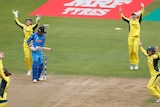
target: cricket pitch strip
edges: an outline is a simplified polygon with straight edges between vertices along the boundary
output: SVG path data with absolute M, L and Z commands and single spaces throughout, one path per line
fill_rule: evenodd
M 80 76 L 76 76 L 54 75 L 49 75 L 47 76 L 47 80 L 43 81 L 38 81 L 37 83 L 33 83 L 31 80 L 31 75 L 30 77 L 25 75 L 26 74 L 14 74 L 13 76 L 12 74 L 11 82 L 10 86 L 8 90 L 8 107 L 142 107 L 142 106 L 145 100 L 146 102 L 151 96 L 148 91 L 146 87 L 148 80 L 149 79 L 128 79 L 124 78 L 108 77 L 102 77 Z M 160 105 L 158 103 L 157 107 Z

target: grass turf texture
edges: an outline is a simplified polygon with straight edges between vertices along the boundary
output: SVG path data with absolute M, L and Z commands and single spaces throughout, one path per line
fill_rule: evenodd
M 51 25 L 47 29 L 47 37 L 46 46 L 51 47 L 54 51 L 51 53 L 45 53 L 48 57 L 48 63 L 47 68 L 49 73 L 60 74 L 68 74 L 81 75 L 104 76 L 112 76 L 133 78 L 140 77 L 148 77 L 149 75 L 147 63 L 147 58 L 140 53 L 140 71 L 129 71 L 128 48 L 127 44 L 128 32 L 128 25 L 123 21 L 92 19 L 77 19 L 71 18 L 49 17 L 42 17 L 40 24 L 47 24 Z M 14 73 L 26 73 L 22 44 L 23 42 L 23 34 L 21 29 L 14 23 L 14 19 L 11 10 L 14 9 L 19 9 L 19 18 L 22 23 L 25 19 L 29 17 L 35 20 L 35 17 L 28 16 L 29 13 L 47 1 L 45 0 L 34 0 L 34 4 L 31 0 L 20 1 L 16 0 L 8 2 L 6 1 L 1 1 L 1 7 L 0 5 L 1 15 L 0 19 L 1 23 L 0 29 L 1 29 L 0 35 L 1 37 L 0 41 L 1 45 L 0 47 L 0 51 L 4 51 L 6 58 L 2 61 L 4 62 L 4 66 Z M 160 36 L 159 29 L 160 23 L 155 22 L 143 21 L 141 28 L 141 39 L 143 43 L 144 48 L 146 48 L 150 45 L 156 46 L 157 44 L 160 48 Z M 155 0 L 153 4 L 149 5 L 145 10 L 145 16 L 151 12 L 159 6 L 160 4 L 159 0 Z M 114 28 L 116 27 L 120 27 L 123 29 L 120 31 L 115 31 Z

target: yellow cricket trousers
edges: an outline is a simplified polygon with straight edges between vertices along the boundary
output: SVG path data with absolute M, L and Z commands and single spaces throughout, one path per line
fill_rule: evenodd
M 24 58 L 25 61 L 27 70 L 32 70 L 32 63 L 31 52 L 29 47 L 23 47 L 24 51 L 25 60 Z
M 139 64 L 139 57 L 138 52 L 139 48 L 138 44 L 140 40 L 139 36 L 132 36 L 134 37 L 129 37 L 128 40 L 129 56 L 130 65 L 131 64 Z
M 151 77 L 148 83 L 147 88 L 152 95 L 158 97 L 156 98 L 160 98 L 160 89 L 158 85 L 158 83 L 160 79 L 160 74 L 156 74 L 158 75 L 151 76 Z

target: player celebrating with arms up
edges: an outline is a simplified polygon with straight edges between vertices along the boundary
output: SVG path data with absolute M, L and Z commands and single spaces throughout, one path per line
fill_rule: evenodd
M 142 47 L 142 43 L 140 42 L 139 42 L 140 51 L 146 56 L 148 57 L 148 65 L 150 72 L 151 77 L 148 83 L 147 88 L 151 94 L 155 96 L 157 98 L 156 101 L 156 102 L 160 102 L 160 88 L 158 87 L 158 83 L 160 80 L 160 71 L 158 67 L 158 62 L 160 55 L 160 53 L 158 51 L 158 47 L 149 46 L 147 50 L 146 50 Z
M 38 30 L 39 31 L 31 35 L 29 39 L 28 38 L 27 43 L 30 48 L 32 52 L 32 57 L 33 61 L 32 68 L 32 78 L 33 82 L 35 82 L 36 83 L 39 79 L 44 66 L 43 57 L 43 51 L 42 47 L 44 47 L 44 45 L 46 37 L 46 28 L 44 26 L 40 26 Z M 32 45 L 31 43 L 32 41 Z
M 7 92 L 10 83 L 10 79 L 11 73 L 9 73 L 7 69 L 3 68 L 3 65 L 2 60 L 4 57 L 4 53 L 2 52 L 0 52 L 0 75 L 1 79 L 0 86 L 0 107 L 7 107 L 8 100 L 7 99 L 7 94 L 8 90 Z
M 137 12 L 133 12 L 130 18 L 128 18 L 123 15 L 122 8 L 119 9 L 120 14 L 123 20 L 127 22 L 129 25 L 129 29 L 128 42 L 129 54 L 130 66 L 130 70 L 138 70 L 139 66 L 138 67 L 139 62 L 138 49 L 138 44 L 140 40 L 140 24 L 142 20 L 142 16 L 144 12 L 144 5 L 145 4 L 141 3 L 142 8 L 141 10 Z
M 28 46 L 26 42 L 28 38 L 29 38 L 32 33 L 33 35 L 34 30 L 35 30 L 39 23 L 38 23 L 41 17 L 38 15 L 37 14 L 36 20 L 36 24 L 32 24 L 32 19 L 28 18 L 26 20 L 25 24 L 24 24 L 20 22 L 19 23 L 18 14 L 18 10 L 12 10 L 13 13 L 15 17 L 15 21 L 18 26 L 23 29 L 24 37 L 23 47 L 25 59 L 26 66 L 27 70 L 28 70 L 27 75 L 30 75 L 32 70 L 31 64 L 32 62 L 31 58 L 32 60 L 31 55 L 30 48 Z

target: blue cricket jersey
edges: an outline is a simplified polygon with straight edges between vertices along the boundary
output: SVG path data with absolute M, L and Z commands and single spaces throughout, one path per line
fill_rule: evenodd
M 32 40 L 33 43 L 32 44 L 35 48 L 37 46 L 44 47 L 45 40 L 46 38 L 46 34 L 45 33 L 42 35 L 38 35 L 38 32 L 37 32 L 33 34 L 32 34 L 27 41 L 28 46 Z

